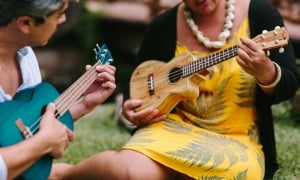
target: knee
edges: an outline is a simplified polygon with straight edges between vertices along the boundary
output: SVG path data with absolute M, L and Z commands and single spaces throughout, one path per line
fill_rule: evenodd
M 116 179 L 119 180 L 137 180 L 146 179 L 150 180 L 152 179 L 159 180 L 159 178 L 157 178 L 157 171 L 156 173 L 151 170 L 146 168 L 140 167 L 134 165 L 130 165 L 125 167 L 120 171 L 116 174 L 118 174 Z
M 172 170 L 154 161 L 143 154 L 133 151 L 128 150 L 124 150 L 120 152 L 115 154 L 111 160 L 113 167 L 110 168 L 115 170 L 114 171 L 113 173 L 118 180 L 136 180 L 145 179 L 150 180 L 171 179 L 173 179 L 169 177 L 175 177 L 176 173 Z
M 152 163 L 146 164 L 142 164 L 128 163 L 128 165 L 122 167 L 119 172 L 115 172 L 118 174 L 116 179 L 121 180 L 139 180 L 143 179 L 152 180 L 162 180 L 173 179 L 175 178 L 177 173 L 174 171 L 166 167 L 161 165 L 154 162 L 155 165 L 151 164 Z
M 52 166 L 50 174 L 48 178 L 48 180 L 54 180 L 63 179 L 63 174 L 73 166 L 68 164 L 62 163 L 54 163 Z
M 146 179 L 150 179 L 147 177 L 152 177 L 148 175 L 150 174 L 149 172 L 150 170 L 144 167 L 141 167 L 137 165 L 129 163 L 125 165 L 126 166 L 120 164 L 116 167 L 115 165 L 114 170 L 113 174 L 112 172 L 114 178 L 112 179 L 119 180 L 135 180 Z

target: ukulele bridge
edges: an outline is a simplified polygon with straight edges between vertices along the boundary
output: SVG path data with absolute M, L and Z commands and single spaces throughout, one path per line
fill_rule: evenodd
M 16 125 L 25 139 L 28 139 L 33 136 L 33 134 L 30 129 L 26 126 L 24 124 L 22 120 L 20 119 L 19 118 L 16 122 Z
M 149 74 L 151 75 L 148 75 L 147 83 L 148 85 L 148 89 L 149 95 L 154 95 L 155 90 L 154 87 L 154 79 L 153 74 Z

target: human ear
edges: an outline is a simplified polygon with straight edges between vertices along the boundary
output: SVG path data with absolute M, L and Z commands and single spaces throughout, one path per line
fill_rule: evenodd
M 25 34 L 29 34 L 31 29 L 35 26 L 35 22 L 33 18 L 28 16 L 22 16 L 18 17 L 16 21 L 17 25 L 21 31 Z

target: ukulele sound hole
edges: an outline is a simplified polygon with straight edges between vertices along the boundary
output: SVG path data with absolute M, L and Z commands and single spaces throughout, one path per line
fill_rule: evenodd
M 180 78 L 181 78 L 183 73 L 181 68 L 177 67 L 174 68 L 169 72 L 168 79 L 170 83 L 174 83 L 178 82 Z
M 44 105 L 41 110 L 41 116 L 43 116 L 46 111 L 47 105 Z M 60 117 L 60 113 L 59 115 L 58 110 L 55 110 L 55 118 L 59 119 Z

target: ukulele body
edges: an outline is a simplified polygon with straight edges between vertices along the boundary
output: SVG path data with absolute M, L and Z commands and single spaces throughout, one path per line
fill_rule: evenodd
M 130 84 L 130 97 L 133 99 L 142 99 L 142 105 L 135 110 L 139 111 L 148 107 L 157 108 L 161 113 L 168 114 L 181 100 L 194 98 L 199 95 L 199 89 L 198 84 L 205 78 L 196 72 L 193 76 L 185 77 L 180 76 L 180 72 L 178 72 L 178 68 L 194 60 L 193 56 L 189 54 L 183 54 L 172 59 L 167 63 L 155 60 L 146 61 L 138 66 L 134 71 L 131 77 Z
M 47 83 L 43 82 L 34 87 L 23 90 L 17 93 L 13 100 L 0 103 L 0 147 L 4 147 L 13 145 L 25 140 L 23 136 L 18 128 L 15 123 L 19 119 L 21 119 L 25 125 L 29 127 L 36 122 L 38 123 L 34 126 L 38 128 L 40 121 L 37 121 L 42 117 L 43 109 L 44 107 L 55 100 L 59 95 L 56 89 L 51 85 Z M 20 179 L 30 179 L 43 180 L 47 179 L 50 173 L 52 165 L 53 157 L 46 155 L 42 157 L 21 175 Z M 73 120 L 68 110 L 59 120 L 64 124 L 70 129 L 73 130 Z

